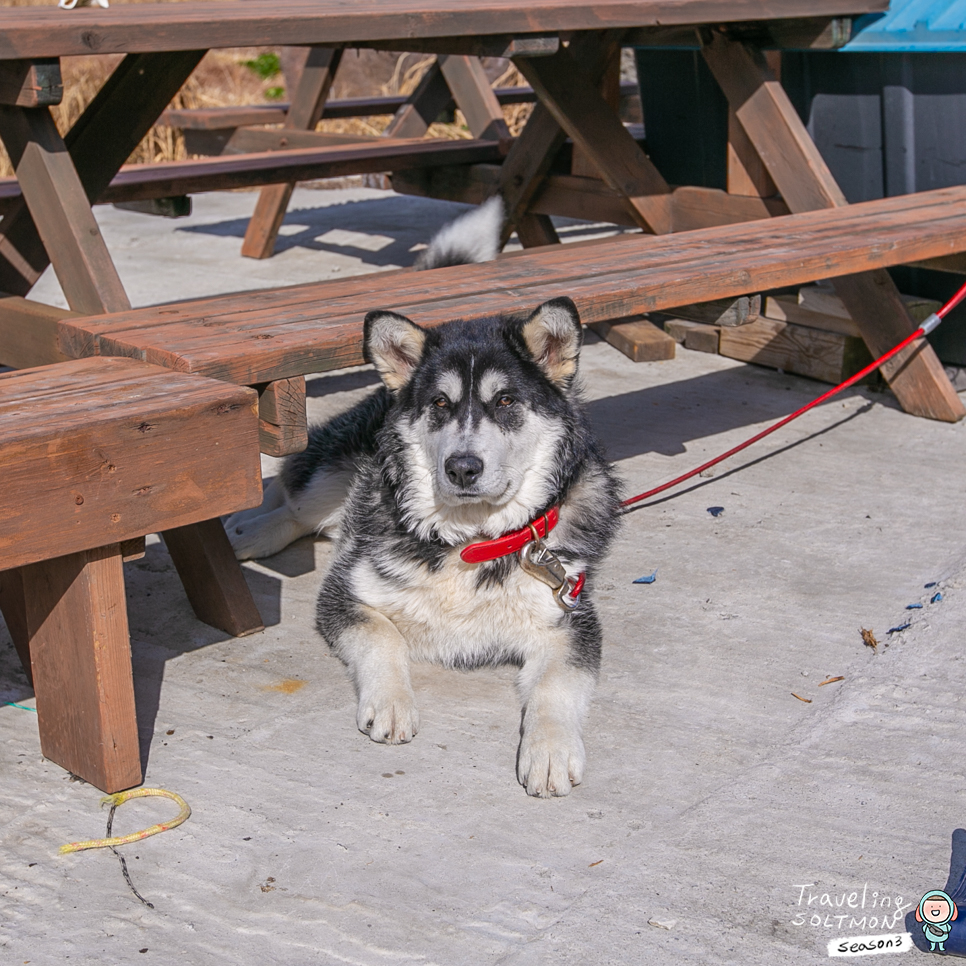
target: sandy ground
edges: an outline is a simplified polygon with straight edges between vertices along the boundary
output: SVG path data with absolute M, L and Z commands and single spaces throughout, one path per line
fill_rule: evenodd
M 245 569 L 268 629 L 246 639 L 232 640 L 194 619 L 164 546 L 151 538 L 145 558 L 127 565 L 130 622 L 147 785 L 177 790 L 194 809 L 186 825 L 125 849 L 134 883 L 154 909 L 135 899 L 110 851 L 58 856 L 60 843 L 105 834 L 99 792 L 41 758 L 31 692 L 0 625 L 0 703 L 0 735 L 0 961 L 6 963 L 309 964 L 514 964 L 812 963 L 826 959 L 829 939 L 903 932 L 920 896 L 962 872 L 964 681 L 966 428 L 906 417 L 887 393 L 854 392 L 813 412 L 681 494 L 631 513 L 598 583 L 606 644 L 600 683 L 587 727 L 588 775 L 567 799 L 530 800 L 513 778 L 520 715 L 509 668 L 459 673 L 421 666 L 414 677 L 423 725 L 412 745 L 381 747 L 355 729 L 352 685 L 312 627 L 316 591 L 333 546 L 308 539 Z M 136 303 L 407 265 L 416 247 L 458 207 L 369 191 L 298 193 L 276 259 L 243 261 L 237 250 L 254 194 L 202 196 L 191 219 L 170 222 L 98 208 L 104 233 Z M 605 344 L 588 339 L 582 362 L 591 416 L 630 492 L 641 491 L 725 449 L 819 393 L 820 384 L 681 348 L 675 361 L 635 365 Z M 340 411 L 375 385 L 371 372 L 360 370 L 312 379 L 309 404 L 315 418 Z M 123 834 L 173 813 L 172 804 L 144 800 L 121 808 L 114 829 Z M 881 644 L 875 653 L 861 642 L 860 627 L 872 629 Z M 44 297 L 56 299 L 56 280 L 44 278 Z M 650 586 L 631 582 L 657 569 Z

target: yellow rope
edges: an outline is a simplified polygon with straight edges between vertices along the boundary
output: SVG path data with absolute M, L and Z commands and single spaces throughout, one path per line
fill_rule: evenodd
M 141 831 L 124 836 L 81 841 L 63 845 L 59 849 L 60 855 L 89 849 L 111 847 L 132 843 L 179 826 L 190 817 L 191 811 L 187 803 L 177 794 L 163 789 L 139 788 L 107 796 L 101 799 L 101 804 L 111 804 L 116 807 L 133 798 L 150 797 L 165 797 L 177 803 L 180 807 L 180 813 L 172 820 L 154 825 Z

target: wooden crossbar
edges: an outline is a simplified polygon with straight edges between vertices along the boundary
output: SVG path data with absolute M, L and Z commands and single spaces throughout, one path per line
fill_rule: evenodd
M 526 311 L 545 299 L 561 295 L 573 297 L 588 323 L 896 265 L 966 251 L 966 185 L 859 204 L 665 236 L 626 235 L 594 242 L 531 250 L 482 265 L 458 266 L 423 274 L 404 270 L 381 275 L 376 283 L 371 276 L 218 297 L 89 318 L 68 318 L 59 323 L 61 347 L 68 356 L 128 355 L 176 369 L 249 385 L 361 363 L 362 319 L 367 311 L 381 307 L 403 312 L 421 324 L 439 324 L 453 318 Z

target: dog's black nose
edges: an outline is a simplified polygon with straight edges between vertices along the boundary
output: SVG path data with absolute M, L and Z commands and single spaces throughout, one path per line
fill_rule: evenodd
M 450 456 L 445 463 L 445 472 L 452 483 L 462 488 L 470 487 L 474 485 L 483 472 L 484 466 L 482 459 L 470 454 Z

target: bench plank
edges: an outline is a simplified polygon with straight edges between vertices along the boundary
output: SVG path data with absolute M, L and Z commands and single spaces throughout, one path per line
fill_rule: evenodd
M 258 396 L 252 390 L 195 379 L 125 359 L 91 359 L 0 375 L 0 460 L 7 469 L 6 484 L 0 491 L 0 568 L 6 569 L 47 559 L 53 546 L 61 553 L 73 553 L 138 537 L 161 529 L 191 524 L 258 504 L 262 498 L 254 412 Z M 44 505 L 43 524 L 37 525 L 36 505 Z
M 362 317 L 373 307 L 393 308 L 424 324 L 438 324 L 456 317 L 478 317 L 502 311 L 524 311 L 549 298 L 565 294 L 575 299 L 585 322 L 603 321 L 720 298 L 732 298 L 765 290 L 956 252 L 966 245 L 966 186 L 729 226 L 667 236 L 630 235 L 509 256 L 484 265 L 450 267 L 430 273 L 403 271 L 381 275 L 378 298 L 374 297 L 370 276 L 221 297 L 88 319 L 65 319 L 60 323 L 61 347 L 69 356 L 100 353 L 137 356 L 158 364 L 248 385 L 361 363 Z

